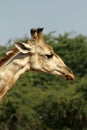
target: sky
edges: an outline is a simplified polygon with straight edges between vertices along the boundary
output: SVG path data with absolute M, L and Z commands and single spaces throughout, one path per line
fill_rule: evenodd
M 25 36 L 26 35 L 30 37 L 30 29 L 33 28 L 44 27 L 44 34 L 47 34 L 52 31 L 56 31 L 56 34 L 63 34 L 66 32 L 74 32 L 78 34 L 87 35 L 87 0 L 0 0 L 0 45 L 6 45 L 9 40 L 10 39 L 21 38 Z

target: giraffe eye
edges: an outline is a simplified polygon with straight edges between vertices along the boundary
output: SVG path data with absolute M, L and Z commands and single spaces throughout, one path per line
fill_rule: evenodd
M 45 54 L 45 56 L 49 59 L 53 57 L 53 54 Z

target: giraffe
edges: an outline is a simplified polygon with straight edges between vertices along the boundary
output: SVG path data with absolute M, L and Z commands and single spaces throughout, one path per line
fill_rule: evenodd
M 12 50 L 6 53 L 6 55 L 4 58 L 0 59 L 0 102 L 6 94 L 9 89 L 10 89 L 19 78 L 20 76 L 26 72 L 31 70 L 32 71 L 38 71 L 50 74 L 57 75 L 58 75 L 65 78 L 66 79 L 72 80 L 74 79 L 74 75 L 70 68 L 66 65 L 65 64 L 61 58 L 55 53 L 52 47 L 45 42 L 43 34 L 43 28 L 39 28 L 35 29 L 33 27 L 30 31 L 31 35 L 31 39 L 26 43 L 22 42 L 18 42 L 16 41 Z

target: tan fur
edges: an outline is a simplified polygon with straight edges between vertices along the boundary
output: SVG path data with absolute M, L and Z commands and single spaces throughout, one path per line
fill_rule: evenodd
M 3 88 L 0 92 L 0 102 L 4 96 L 14 83 L 15 81 L 12 79 L 11 79 L 8 84 L 7 84 L 5 88 Z
M 57 75 L 61 76 L 67 79 L 73 80 L 74 78 L 74 76 L 71 70 L 66 66 L 61 58 L 55 53 L 53 49 L 50 45 L 46 44 L 45 40 L 44 40 L 42 32 L 43 28 L 40 28 L 36 29 L 32 29 L 31 32 L 31 40 L 30 40 L 26 43 L 17 42 L 16 41 L 15 46 L 11 51 L 7 52 L 5 57 L 1 59 L 0 60 L 0 101 L 4 97 L 7 92 L 13 85 L 18 79 L 19 77 L 27 71 L 33 70 L 34 71 L 39 71 L 45 73 Z

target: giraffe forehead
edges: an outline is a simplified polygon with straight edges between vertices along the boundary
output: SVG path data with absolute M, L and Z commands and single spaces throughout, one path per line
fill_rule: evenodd
M 48 49 L 50 52 L 50 53 L 54 53 L 54 52 L 53 48 L 49 45 L 48 44 L 46 45 Z
M 43 46 L 39 46 L 36 48 L 36 52 L 42 54 L 53 54 L 54 53 L 52 49 L 50 47 L 46 46 L 45 47 Z

